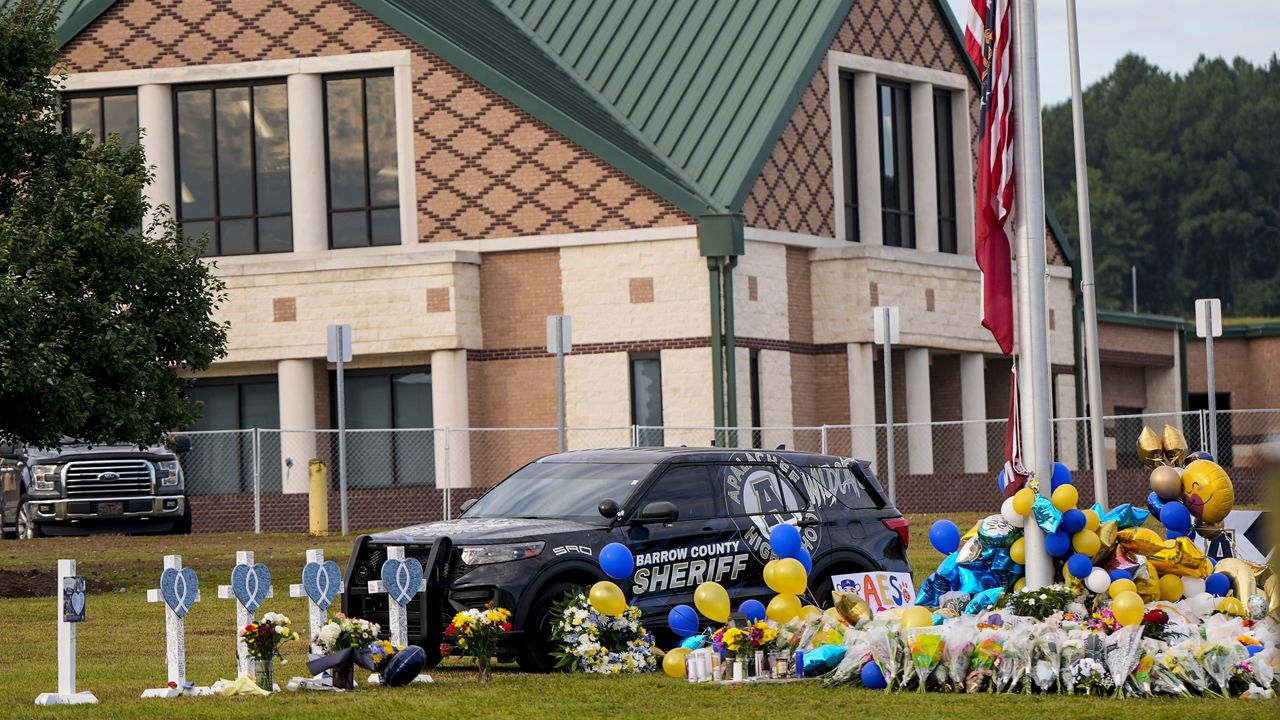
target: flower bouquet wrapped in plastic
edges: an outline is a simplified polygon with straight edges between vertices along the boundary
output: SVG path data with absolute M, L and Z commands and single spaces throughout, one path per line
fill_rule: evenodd
M 1042 692 L 1061 691 L 1060 669 L 1062 665 L 1063 649 L 1067 639 L 1067 633 L 1061 630 L 1051 626 L 1039 631 L 1034 637 L 1035 648 L 1042 660 L 1036 664 L 1036 670 L 1034 674 L 1035 684 Z
M 1160 652 L 1156 657 L 1151 673 L 1152 688 L 1154 693 L 1164 695 L 1174 695 L 1182 697 L 1190 697 L 1191 693 L 1189 688 L 1175 673 L 1167 662 L 1168 652 Z
M 985 629 L 980 632 L 971 658 L 970 671 L 966 679 L 965 687 L 967 693 L 976 693 L 981 691 L 988 681 L 993 680 L 997 666 L 1001 663 L 1004 649 L 1004 632 L 999 630 Z
M 1060 677 L 1067 694 L 1073 694 L 1075 690 L 1075 684 L 1076 676 L 1073 670 L 1077 663 L 1085 657 L 1085 634 L 1081 632 L 1072 632 L 1067 635 L 1062 647 L 1060 666 Z
M 1230 691 L 1229 686 L 1237 664 L 1247 659 L 1247 652 L 1238 640 L 1232 639 L 1223 640 L 1210 640 L 1201 645 L 1196 654 L 1196 658 L 1217 687 L 1222 696 L 1228 696 Z
M 973 618 L 960 618 L 944 626 L 942 667 L 947 671 L 947 680 L 955 692 L 963 692 L 978 634 L 976 622 Z
M 1111 687 L 1111 681 L 1106 668 L 1102 663 L 1088 656 L 1085 656 L 1072 663 L 1071 672 L 1072 676 L 1071 687 L 1079 689 L 1083 689 L 1086 695 L 1101 694 Z
M 1140 652 L 1139 659 L 1125 686 L 1128 694 L 1146 697 L 1151 697 L 1153 690 L 1153 674 L 1155 663 L 1155 657 L 1147 650 L 1145 643 Z
M 836 685 L 847 684 L 859 681 L 862 668 L 871 658 L 870 644 L 864 631 L 855 629 L 850 629 L 845 631 L 844 640 L 845 654 L 842 660 L 828 677 L 824 680 L 824 685 Z
M 1104 662 L 1115 690 L 1115 697 L 1121 697 L 1126 683 L 1137 666 L 1142 652 L 1142 626 L 1122 627 L 1107 637 L 1104 646 Z
M 873 625 L 866 632 L 866 637 L 872 657 L 876 661 L 888 683 L 887 690 L 893 690 L 895 681 L 899 678 L 902 667 L 900 660 L 899 641 L 898 632 L 893 628 L 883 625 Z
M 944 647 L 944 642 L 941 628 L 927 627 L 909 630 L 904 634 L 907 648 L 918 684 L 918 692 L 926 692 L 928 678 L 941 661 Z
M 1200 694 L 1209 692 L 1212 681 L 1196 656 L 1196 646 L 1192 640 L 1171 647 L 1164 652 L 1159 663 L 1191 693 Z
M 1031 669 L 1034 643 L 1030 629 L 1026 627 L 1018 627 L 1006 633 L 1001 661 L 997 667 L 996 678 L 993 690 L 1000 692 L 1017 692 L 1020 685 L 1025 692 L 1030 692 L 1028 682 Z

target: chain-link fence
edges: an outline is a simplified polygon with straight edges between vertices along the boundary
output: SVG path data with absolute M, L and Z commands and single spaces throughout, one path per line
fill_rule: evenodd
M 572 428 L 565 432 L 564 445 L 567 450 L 654 446 L 708 446 L 795 450 L 866 459 L 904 512 L 990 511 L 997 503 L 996 478 L 1004 462 L 1006 420 L 969 422 L 906 423 L 893 425 L 893 463 L 889 458 L 888 430 L 885 425 L 763 428 L 664 427 Z M 561 439 L 556 428 L 348 430 L 346 434 L 346 509 L 349 528 L 354 532 L 457 517 L 461 506 L 533 459 L 560 451 Z M 337 430 L 254 430 L 191 432 L 192 449 L 183 459 L 196 532 L 306 532 L 310 521 L 311 460 L 321 461 L 330 530 L 341 529 L 343 470 Z M 1105 417 L 1104 448 L 1110 504 L 1146 502 L 1148 473 L 1137 456 L 1136 443 L 1144 425 L 1160 433 L 1166 423 L 1183 431 L 1191 450 L 1209 450 L 1210 425 L 1208 412 L 1195 412 Z M 1236 410 L 1217 413 L 1217 458 L 1233 479 L 1239 504 L 1262 503 L 1264 446 L 1280 442 L 1280 410 Z M 1093 503 L 1092 458 L 1088 418 L 1063 418 L 1053 421 L 1054 456 L 1073 472 L 1083 505 Z

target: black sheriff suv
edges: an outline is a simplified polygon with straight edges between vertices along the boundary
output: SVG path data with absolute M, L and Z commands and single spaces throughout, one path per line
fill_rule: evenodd
M 479 498 L 464 504 L 461 517 L 357 538 L 345 575 L 344 613 L 386 624 L 387 595 L 366 593 L 369 581 L 378 579 L 389 546 L 399 546 L 423 564 L 427 588 L 407 607 L 410 641 L 426 649 L 431 663 L 439 662 L 443 632 L 455 612 L 494 602 L 513 611 L 513 632 L 504 635 L 498 656 L 515 659 L 524 670 L 545 671 L 551 668 L 550 609 L 570 589 L 605 579 L 596 559 L 601 548 L 614 541 L 628 545 L 637 560 L 631 581 L 619 583 L 662 644 L 673 638 L 665 624 L 670 607 L 691 601 L 699 583 L 715 580 L 727 588 L 736 606 L 750 597 L 766 602 L 773 594 L 763 582 L 763 566 L 771 557 L 769 531 L 781 522 L 797 525 L 813 561 L 810 588 L 818 604 L 830 604 L 833 575 L 872 571 L 911 572 L 907 557 L 908 527 L 865 462 L 833 456 L 795 452 L 696 448 L 632 448 L 570 452 L 548 456 L 526 465 Z

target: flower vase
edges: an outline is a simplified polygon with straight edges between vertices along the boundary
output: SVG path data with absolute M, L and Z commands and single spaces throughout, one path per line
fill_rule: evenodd
M 262 689 L 268 692 L 274 692 L 274 677 L 275 667 L 273 659 L 260 659 L 255 661 L 256 679 L 256 684 Z
M 344 690 L 352 690 L 354 687 L 354 663 L 350 660 L 338 663 L 330 669 L 332 685 L 333 687 Z
M 478 681 L 485 682 L 492 680 L 492 671 L 491 658 L 487 656 L 477 656 L 476 659 L 478 674 Z

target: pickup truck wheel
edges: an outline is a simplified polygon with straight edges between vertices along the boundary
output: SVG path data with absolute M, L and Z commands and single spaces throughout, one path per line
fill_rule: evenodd
M 552 608 L 569 592 L 577 587 L 574 583 L 564 582 L 556 582 L 543 589 L 531 609 L 524 627 L 524 642 L 517 651 L 516 660 L 519 667 L 525 672 L 546 673 L 555 669 L 556 659 L 552 654 L 556 647 L 551 638 L 551 628 L 553 621 L 551 614 Z
M 30 503 L 26 496 L 22 496 L 19 503 L 17 521 L 17 537 L 22 540 L 28 540 L 44 536 L 39 526 L 33 519 L 30 508 Z

